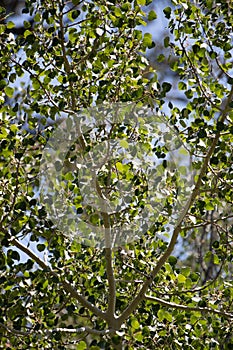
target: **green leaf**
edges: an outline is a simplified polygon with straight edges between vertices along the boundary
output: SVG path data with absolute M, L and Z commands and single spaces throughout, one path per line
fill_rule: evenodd
M 16 251 L 12 251 L 11 258 L 18 261 L 20 260 L 20 256 L 18 252 Z
M 172 314 L 167 311 L 164 311 L 164 318 L 170 322 L 172 322 L 173 319 Z
M 169 19 L 171 15 L 171 8 L 169 7 L 167 7 L 163 9 L 163 11 L 165 15 L 166 18 Z
M 170 43 L 170 37 L 166 36 L 164 39 L 164 46 L 165 48 L 169 47 Z
M 143 39 L 143 43 L 146 47 L 151 48 L 152 46 L 152 34 L 148 33 L 145 33 Z
M 14 93 L 14 88 L 7 86 L 4 88 L 4 91 L 9 98 L 12 98 Z
M 84 341 L 80 341 L 77 346 L 76 349 L 79 350 L 83 350 L 87 349 L 87 346 L 85 342 Z
M 24 28 L 30 28 L 31 27 L 31 23 L 28 21 L 24 21 L 23 24 L 24 24 Z
M 34 17 L 34 21 L 36 22 L 40 22 L 41 20 L 41 14 L 38 12 L 37 12 Z
M 37 244 L 37 247 L 38 251 L 42 252 L 43 251 L 44 251 L 46 247 L 45 246 L 44 244 Z
M 184 282 L 185 284 L 186 278 L 184 275 L 180 274 L 178 274 L 177 278 L 179 283 L 183 284 Z
M 225 124 L 223 122 L 219 121 L 218 120 L 216 127 L 218 131 L 223 131 L 225 128 Z
M 161 54 L 157 57 L 157 61 L 160 63 L 164 61 L 165 60 L 165 56 L 162 54 Z
M 159 322 L 162 322 L 165 318 L 165 312 L 163 308 L 160 308 L 157 314 Z
M 151 10 L 148 15 L 148 20 L 151 21 L 156 19 L 157 17 L 157 16 L 154 10 Z
M 32 85 L 33 89 L 37 90 L 38 89 L 41 87 L 40 82 L 37 80 L 33 80 Z
M 162 85 L 163 90 L 167 93 L 168 92 L 171 90 L 172 86 L 171 84 L 167 82 L 163 82 Z
M 8 83 L 4 80 L 0 80 L 0 89 L 3 89 L 7 84 Z
M 214 259 L 214 264 L 219 265 L 220 264 L 220 260 L 218 256 L 217 256 L 215 253 L 213 257 Z
M 25 211 L 27 206 L 26 207 L 26 202 L 23 200 L 19 201 L 17 204 L 16 202 L 15 209 L 18 210 Z
M 206 202 L 205 206 L 206 210 L 211 210 L 209 211 L 214 210 L 214 205 L 209 201 L 207 202 Z
M 218 249 L 220 245 L 219 241 L 214 241 L 212 245 L 215 249 Z
M 183 267 L 181 270 L 182 275 L 185 275 L 183 276 L 188 277 L 190 275 L 191 269 L 190 267 Z
M 47 280 L 46 279 L 42 286 L 43 289 L 46 289 L 49 284 L 49 281 Z
M 24 33 L 24 38 L 28 38 L 27 37 L 33 34 L 32 33 L 31 31 L 27 29 Z
M 120 140 L 119 144 L 121 144 L 119 145 L 125 149 L 128 149 L 129 147 L 129 143 L 125 140 Z
M 199 273 L 192 272 L 190 275 L 191 280 L 194 282 L 198 281 L 200 277 L 198 274 Z
M 121 172 L 123 172 L 124 168 L 123 164 L 119 162 L 117 162 L 116 165 L 117 170 Z
M 137 341 L 142 342 L 144 337 L 143 336 L 142 332 L 136 332 L 138 333 L 134 333 L 134 337 Z
M 146 0 L 137 0 L 137 4 L 143 6 L 147 5 L 146 4 Z
M 134 318 L 131 320 L 131 324 L 132 328 L 137 329 L 141 328 L 140 327 L 140 324 L 136 318 Z
M 114 7 L 114 13 L 116 17 L 121 17 L 122 15 L 121 9 L 118 7 Z
M 170 256 L 168 259 L 169 264 L 173 266 L 175 266 L 177 262 L 177 258 L 174 256 Z
M 0 24 L 0 34 L 3 34 L 4 33 L 6 29 L 6 25 L 2 24 Z
M 211 156 L 210 162 L 211 164 L 216 165 L 220 162 L 219 161 L 218 157 L 213 156 L 212 158 Z
M 6 25 L 8 29 L 11 29 L 15 27 L 15 23 L 11 21 L 7 22 L 7 25 Z
M 0 6 L 0 15 L 3 16 L 6 14 L 6 11 L 5 7 Z
M 178 83 L 178 86 L 179 90 L 186 90 L 187 88 L 187 86 L 185 82 L 181 81 Z

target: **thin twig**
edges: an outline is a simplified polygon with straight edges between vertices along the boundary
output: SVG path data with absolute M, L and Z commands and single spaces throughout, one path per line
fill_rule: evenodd
M 26 68 L 20 63 L 18 61 L 11 57 L 10 60 L 17 65 L 23 70 L 29 73 L 30 75 L 30 77 L 32 77 L 36 79 L 42 89 L 45 93 L 47 97 L 49 102 L 59 111 L 59 108 L 55 101 L 52 98 L 48 91 L 44 86 L 40 79 L 39 80 L 39 75 L 37 75 L 30 70 L 31 69 Z
M 84 327 L 76 328 L 59 328 L 51 329 L 43 331 L 39 331 L 38 334 L 49 334 L 57 332 L 72 333 L 85 333 L 99 335 L 105 335 L 110 334 L 116 332 L 112 329 L 100 330 L 93 329 L 89 327 L 85 326 Z M 33 333 L 34 335 L 37 333 L 32 330 L 28 331 L 29 332 L 13 329 L 7 326 L 0 322 L 0 327 L 4 328 L 7 332 L 13 334 L 17 336 L 27 336 Z
M 56 328 L 51 330 L 47 330 L 46 333 L 62 332 L 69 333 L 81 333 L 86 332 L 89 334 L 101 335 L 105 335 L 110 334 L 116 332 L 112 329 L 100 330 L 93 329 L 89 327 L 85 326 L 84 327 L 76 328 L 77 329 L 65 328 Z
M 12 329 L 9 327 L 0 322 L 0 327 L 4 328 L 7 332 L 13 334 L 17 336 L 27 336 L 30 334 L 30 330 L 29 332 L 19 331 L 21 330 Z
M 169 302 L 159 298 L 147 295 L 145 295 L 145 298 L 150 301 L 155 302 L 156 302 L 167 307 L 169 307 L 183 310 L 188 311 L 196 311 L 204 313 L 212 313 L 220 315 L 230 319 L 233 318 L 233 314 L 223 311 L 206 307 L 195 307 L 177 304 L 172 302 Z

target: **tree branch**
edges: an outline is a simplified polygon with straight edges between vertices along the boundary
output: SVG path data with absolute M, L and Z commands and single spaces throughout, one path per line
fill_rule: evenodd
M 13 334 L 17 336 L 27 336 L 31 333 L 30 332 L 26 332 L 13 329 L 12 329 L 9 327 L 0 322 L 0 327 L 1 327 L 7 331 L 9 333 Z
M 41 88 L 44 92 L 48 99 L 48 100 L 57 110 L 58 111 L 60 110 L 58 106 L 51 96 L 51 95 L 47 89 L 45 88 L 43 84 L 39 78 L 39 75 L 37 75 L 30 70 L 32 69 L 27 68 L 18 62 L 18 61 L 11 57 L 10 59 L 14 64 L 18 66 L 23 70 L 29 73 L 31 78 L 32 77 L 35 78 L 39 84 Z
M 60 332 L 71 333 L 82 333 L 86 332 L 90 334 L 101 335 L 105 335 L 110 334 L 115 332 L 115 330 L 111 329 L 102 330 L 98 330 L 90 328 L 91 327 L 83 326 L 85 327 L 75 328 L 77 329 L 65 328 L 56 328 L 51 330 L 47 330 L 46 333 Z
M 66 280 L 61 280 L 59 274 L 58 274 L 53 270 L 41 259 L 30 249 L 28 248 L 14 237 L 10 236 L 9 240 L 11 244 L 15 246 L 19 249 L 25 253 L 40 266 L 40 267 L 51 275 L 56 277 L 60 282 L 64 288 L 64 290 L 68 293 L 74 298 L 82 305 L 88 309 L 92 312 L 97 316 L 105 320 L 106 320 L 106 314 L 100 310 L 100 309 L 89 302 L 88 302 L 84 296 L 77 292 L 77 290 Z M 9 237 L 9 233 L 1 227 L 1 231 L 7 236 Z
M 233 314 L 223 311 L 214 309 L 207 307 L 195 307 L 177 304 L 172 302 L 169 302 L 159 298 L 147 295 L 145 295 L 145 298 L 150 301 L 155 302 L 156 302 L 167 307 L 169 307 L 183 310 L 188 311 L 196 311 L 204 313 L 212 313 L 217 314 L 221 316 L 223 316 L 227 318 L 233 318 Z
M 112 259 L 112 249 L 110 248 L 105 248 L 106 268 L 108 283 L 109 288 L 108 301 L 108 306 L 107 313 L 110 318 L 113 317 L 114 317 L 115 312 L 116 296 L 116 286 L 114 274 L 113 270 Z
M 144 283 L 136 297 L 132 301 L 129 305 L 117 319 L 119 327 L 129 316 L 137 307 L 140 302 L 144 299 L 146 291 L 148 290 L 153 281 L 153 280 L 171 254 L 175 246 L 179 234 L 182 229 L 181 225 L 189 210 L 199 193 L 200 188 L 202 184 L 202 178 L 206 173 L 210 159 L 214 151 L 219 139 L 221 134 L 219 130 L 215 135 L 215 136 L 204 160 L 196 183 L 192 193 L 183 210 L 178 219 L 169 244 L 167 249 L 158 261 L 155 267 L 152 271 L 148 279 Z M 229 109 L 229 105 L 232 100 L 233 96 L 233 84 L 225 105 L 219 117 L 218 121 L 224 122 L 227 116 Z
M 202 84 L 200 78 L 194 65 L 192 61 L 187 53 L 185 48 L 184 43 L 182 40 L 179 40 L 179 42 L 188 61 L 191 67 L 191 68 L 193 75 L 196 79 L 196 81 L 203 95 L 210 104 L 218 110 L 222 111 L 221 110 L 221 108 L 216 105 L 210 98 L 206 92 L 205 89 Z
M 60 328 L 50 329 L 52 330 L 39 331 L 40 334 L 49 334 L 57 332 L 74 333 L 83 333 L 85 332 L 89 334 L 101 335 L 105 335 L 110 334 L 115 332 L 115 330 L 111 329 L 102 330 L 98 330 L 90 328 L 91 327 L 83 326 L 85 327 L 75 328 L 77 329 L 69 328 Z M 7 331 L 9 333 L 13 334 L 17 336 L 27 336 L 33 332 L 34 334 L 33 330 L 27 331 L 29 332 L 13 329 L 7 326 L 0 322 L 0 327 L 1 327 Z
M 65 71 L 69 78 L 69 75 L 72 71 L 72 68 L 69 62 L 69 60 L 66 53 L 65 42 L 65 37 L 63 21 L 63 15 L 64 14 L 60 13 L 59 18 L 60 27 L 61 35 L 60 37 L 61 43 L 62 54 L 64 62 L 64 67 Z M 72 114 L 76 113 L 76 109 L 77 105 L 75 96 L 73 83 L 70 79 L 68 79 L 69 84 L 69 88 L 71 96 L 71 106 L 72 110 L 71 114 Z M 85 151 L 86 147 L 86 143 L 84 137 L 82 133 L 79 125 L 78 124 L 76 125 L 79 137 L 78 140 L 80 146 L 83 151 Z
M 104 220 L 105 240 L 105 252 L 106 266 L 106 270 L 108 282 L 109 291 L 108 294 L 108 305 L 107 314 L 109 318 L 109 323 L 111 326 L 111 320 L 115 319 L 114 318 L 116 301 L 116 285 L 113 268 L 112 254 L 113 254 L 111 246 L 111 232 L 110 221 L 108 213 L 104 212 L 102 212 L 103 222 Z

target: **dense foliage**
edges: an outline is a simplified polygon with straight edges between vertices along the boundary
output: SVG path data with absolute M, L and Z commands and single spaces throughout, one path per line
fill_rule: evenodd
M 165 61 L 169 79 L 162 80 L 146 57 L 155 45 L 152 34 L 147 32 L 147 25 L 157 17 L 150 0 L 120 1 L 52 1 L 27 0 L 23 12 L 25 18 L 23 29 L 18 33 L 14 32 L 15 24 L 1 6 L 0 42 L 1 56 L 0 79 L 0 236 L 2 247 L 0 253 L 1 279 L 0 320 L 0 345 L 2 349 L 198 349 L 231 349 L 233 345 L 233 287 L 232 282 L 233 204 L 233 113 L 233 91 L 232 42 L 233 6 L 231 2 L 174 0 L 162 10 L 171 31 L 163 40 L 163 51 L 157 58 L 158 63 Z M 85 156 L 93 147 L 108 140 L 120 139 L 122 148 L 127 150 L 131 141 L 140 146 L 147 155 L 160 160 L 159 171 L 166 187 L 166 200 L 160 213 L 154 207 L 155 221 L 136 241 L 112 248 L 107 245 L 104 249 L 90 246 L 78 238 L 72 239 L 50 218 L 45 204 L 39 197 L 42 155 L 47 141 L 64 117 L 81 118 L 80 112 L 98 106 L 133 106 L 144 109 L 151 111 L 150 118 L 160 116 L 177 134 L 193 166 L 193 183 L 171 226 L 170 218 L 178 201 L 176 189 L 186 185 L 184 178 L 189 174 L 183 165 L 174 172 L 169 166 L 169 147 L 155 143 L 149 124 L 142 122 L 136 129 L 129 123 L 113 123 L 107 128 L 101 123 L 90 132 L 80 133 L 77 142 L 66 155 L 66 162 L 61 175 L 66 191 L 75 195 L 76 201 L 71 202 L 79 214 L 86 215 L 84 219 L 107 232 L 109 228 L 137 218 L 146 204 L 148 189 L 145 173 L 132 161 L 126 164 L 120 156 L 101 171 L 96 180 L 100 196 L 104 195 L 119 202 L 118 180 L 128 181 L 133 189 L 133 199 L 128 208 L 112 216 L 95 210 L 89 206 L 83 207 L 76 171 L 71 167 L 78 154 Z M 174 94 L 182 95 L 182 104 L 172 98 Z

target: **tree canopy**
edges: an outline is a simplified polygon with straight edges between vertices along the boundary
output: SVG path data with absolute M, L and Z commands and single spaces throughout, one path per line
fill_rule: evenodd
M 153 34 L 158 19 L 152 0 L 110 1 L 48 0 L 26 0 L 22 10 L 23 24 L 19 28 L 8 8 L 0 7 L 0 43 L 1 55 L 0 78 L 0 226 L 1 251 L 0 345 L 2 349 L 219 349 L 231 349 L 233 345 L 233 291 L 232 278 L 233 216 L 232 212 L 233 194 L 233 69 L 232 46 L 233 7 L 232 2 L 176 0 L 160 4 L 169 31 L 160 41 Z

